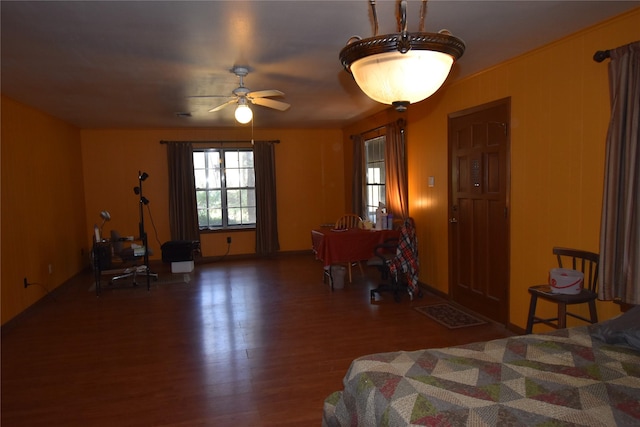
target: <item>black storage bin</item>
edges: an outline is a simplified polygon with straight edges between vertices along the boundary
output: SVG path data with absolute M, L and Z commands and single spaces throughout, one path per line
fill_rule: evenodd
M 192 261 L 194 258 L 194 253 L 200 250 L 200 241 L 176 240 L 178 241 L 168 241 L 161 245 L 162 255 L 162 261 L 167 263 L 172 262 Z

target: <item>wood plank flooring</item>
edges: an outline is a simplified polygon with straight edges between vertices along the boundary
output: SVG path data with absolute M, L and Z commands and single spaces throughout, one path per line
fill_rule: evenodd
M 365 270 L 365 276 L 354 269 L 354 282 L 332 292 L 322 281 L 322 266 L 312 255 L 284 255 L 271 259 L 229 260 L 200 265 L 190 274 L 172 274 L 166 265 L 156 267 L 161 277 L 147 292 L 146 286 L 107 288 L 98 299 L 95 295 L 90 271 L 73 279 L 2 329 L 1 418 L 3 426 L 320 426 L 324 399 L 331 393 L 342 388 L 342 379 L 353 358 L 369 353 L 449 346 L 513 335 L 502 326 L 493 324 L 449 330 L 411 308 L 442 300 L 430 293 L 411 302 L 406 294 L 398 304 L 389 293 L 371 304 L 368 291 L 381 280 L 376 269 Z M 31 286 L 24 292 L 40 292 Z

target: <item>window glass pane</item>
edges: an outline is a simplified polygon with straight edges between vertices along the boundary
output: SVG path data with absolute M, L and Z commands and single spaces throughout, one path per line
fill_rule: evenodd
M 209 191 L 207 192 L 208 200 L 208 205 L 209 207 L 222 208 L 222 193 L 219 189 L 214 191 Z
M 216 167 L 212 169 L 209 169 L 208 180 L 208 188 L 220 188 L 222 187 L 221 176 L 221 171 L 219 166 Z
M 203 152 L 194 152 L 193 154 L 193 158 L 194 170 L 197 169 L 201 169 L 205 168 L 205 153 Z
M 239 170 L 239 186 L 244 187 L 254 187 L 255 185 L 255 179 L 253 171 L 253 169 L 244 168 Z
M 197 209 L 199 210 L 206 209 L 207 207 L 207 195 L 205 191 L 196 191 L 196 197 Z
M 250 190 L 246 189 L 248 190 L 242 190 L 242 199 L 241 201 L 243 206 L 255 206 L 255 190 Z
M 254 167 L 253 158 L 253 152 L 251 151 L 244 151 L 239 153 L 240 157 L 239 163 L 239 167 L 248 168 L 252 168 Z
M 234 207 L 239 207 L 241 206 L 240 201 L 240 190 L 227 190 L 227 205 L 229 208 Z
M 240 182 L 239 173 L 238 169 L 232 169 L 226 168 L 225 172 L 226 182 L 226 186 L 229 188 L 238 187 L 240 186 Z
M 254 208 L 246 208 L 244 209 L 243 210 L 243 223 L 247 224 L 248 223 L 255 223 L 256 219 L 255 215 L 256 213 L 256 209 Z
M 220 167 L 220 155 L 219 151 L 215 150 L 209 150 L 206 152 L 207 160 L 207 167 L 209 168 L 213 168 Z
M 238 225 L 242 224 L 242 209 L 240 208 L 228 208 L 229 219 L 228 220 L 229 225 Z
M 194 174 L 195 182 L 196 189 L 202 189 L 206 188 L 207 184 L 207 179 L 206 170 L 194 170 Z
M 222 210 L 220 209 L 210 208 L 208 211 L 209 226 L 221 226 L 222 224 Z
M 239 166 L 239 153 L 236 151 L 225 151 L 225 166 L 228 168 L 238 168 Z

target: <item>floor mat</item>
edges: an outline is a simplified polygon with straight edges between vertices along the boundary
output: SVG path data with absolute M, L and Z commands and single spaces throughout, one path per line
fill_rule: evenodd
M 441 303 L 419 307 L 415 307 L 415 310 L 425 315 L 446 327 L 452 329 L 480 325 L 487 323 L 486 321 L 462 311 L 447 303 Z

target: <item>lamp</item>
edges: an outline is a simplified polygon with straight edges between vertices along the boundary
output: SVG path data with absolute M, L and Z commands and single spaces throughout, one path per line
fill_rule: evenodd
M 100 212 L 100 216 L 103 220 L 100 227 L 100 234 L 103 235 L 103 227 L 105 223 L 111 219 L 110 214 L 108 211 L 104 210 Z
M 242 124 L 249 123 L 252 119 L 253 115 L 252 111 L 247 104 L 246 100 L 243 96 L 238 99 L 238 105 L 235 111 L 235 117 L 238 122 Z
M 144 250 L 143 258 L 144 260 L 144 265 L 147 278 L 147 290 L 150 290 L 150 276 L 154 274 L 150 272 L 149 265 L 149 260 L 148 239 L 144 224 L 144 215 L 143 206 L 149 204 L 149 200 L 143 196 L 143 192 L 142 183 L 149 177 L 148 173 L 139 171 L 138 175 L 139 185 L 133 188 L 135 194 L 139 196 L 139 214 L 140 218 L 139 227 L 139 234 Z
M 434 33 L 423 32 L 423 26 L 427 0 L 422 0 L 419 32 L 411 33 L 407 31 L 406 14 L 407 0 L 400 1 L 400 12 L 399 33 L 377 36 L 378 26 L 374 0 L 370 0 L 374 23 L 374 37 L 368 38 L 352 37 L 340 52 L 339 57 L 344 69 L 351 73 L 361 90 L 372 99 L 380 103 L 392 105 L 399 111 L 406 111 L 409 104 L 421 101 L 435 93 L 445 81 L 454 62 L 464 54 L 465 42 L 453 36 L 447 29 Z

